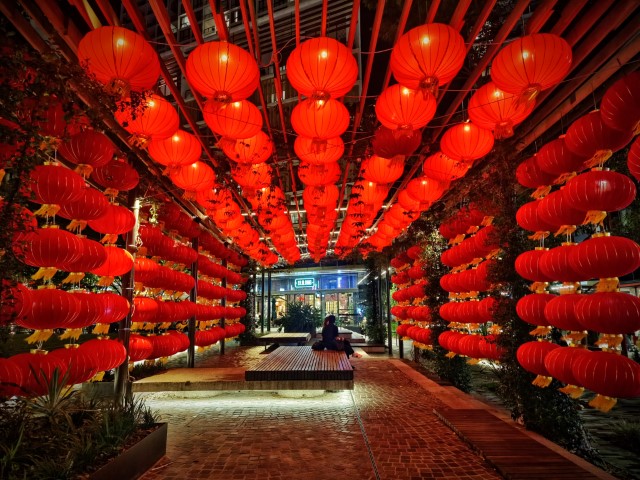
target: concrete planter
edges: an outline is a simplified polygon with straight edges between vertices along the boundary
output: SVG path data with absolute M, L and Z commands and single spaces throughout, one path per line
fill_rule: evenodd
M 89 476 L 89 480 L 135 480 L 141 476 L 159 460 L 165 455 L 166 451 L 168 423 L 160 423 L 158 428 L 138 442 L 123 452 L 101 468 Z

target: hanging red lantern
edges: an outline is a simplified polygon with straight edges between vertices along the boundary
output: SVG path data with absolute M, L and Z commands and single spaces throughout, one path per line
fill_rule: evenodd
M 54 357 L 50 357 L 45 350 L 33 350 L 29 353 L 23 353 L 10 357 L 11 362 L 21 371 L 21 382 L 18 386 L 18 395 L 25 396 L 39 396 L 47 394 L 54 375 L 57 369 L 59 385 L 65 372 L 64 363 L 59 359 Z
M 78 49 L 78 61 L 101 83 L 107 87 L 109 91 L 116 92 L 124 96 L 128 94 L 129 90 L 142 91 L 150 89 L 155 85 L 160 73 L 160 64 L 156 53 L 143 36 L 132 31 L 118 26 L 107 26 L 94 29 L 85 35 L 80 42 Z
M 499 301 L 492 297 L 486 297 L 479 302 L 478 303 L 477 310 L 478 322 L 491 322 L 495 321 L 495 316 L 499 307 Z
M 345 45 L 330 37 L 319 37 L 304 41 L 292 51 L 286 63 L 287 79 L 300 94 L 313 99 L 340 98 L 349 92 L 357 79 L 358 73 L 358 68 L 355 58 Z
M 20 387 L 25 382 L 26 372 L 16 364 L 14 362 L 12 358 L 0 358 L 0 397 L 8 397 L 24 395 L 26 392 L 22 392 Z
M 333 185 L 323 185 L 321 186 L 310 186 L 304 189 L 303 194 L 303 200 L 305 208 L 314 207 L 328 207 L 335 206 L 337 202 L 339 193 L 337 186 Z
M 600 104 L 602 120 L 608 127 L 627 132 L 632 131 L 636 135 L 640 133 L 640 72 L 632 72 L 614 83 L 605 93 Z
M 59 139 L 67 135 L 72 135 L 79 132 L 73 128 L 75 125 L 67 123 L 64 117 L 70 113 L 63 103 L 56 95 L 44 95 L 37 98 L 31 97 L 25 98 L 18 106 L 16 113 L 19 124 L 30 127 L 36 127 L 42 136 L 52 138 L 48 139 L 55 145 L 59 144 Z M 9 127 L 13 129 L 18 127 L 10 121 Z
M 585 168 L 584 164 L 587 158 L 574 153 L 567 147 L 564 136 L 561 137 L 546 144 L 541 148 L 537 155 L 537 164 L 542 171 L 551 175 L 559 176 L 568 173 L 575 172 L 579 172 Z
M 538 205 L 538 216 L 540 220 L 550 225 L 552 231 L 556 230 L 556 236 L 565 233 L 571 233 L 584 221 L 585 213 L 572 207 L 569 203 L 565 194 L 566 187 L 562 189 L 553 192 L 541 199 Z
M 539 92 L 547 89 L 559 83 L 567 74 L 571 68 L 572 58 L 572 53 L 570 45 L 558 35 L 543 33 L 529 35 L 516 39 L 501 50 L 493 60 L 491 68 L 491 78 L 498 88 L 506 92 L 514 94 L 528 100 L 533 100 Z
M 536 102 L 519 102 L 517 95 L 510 93 L 506 93 L 497 87 L 492 81 L 479 88 L 474 94 L 469 101 L 468 112 L 470 120 L 479 127 L 494 131 L 495 139 L 503 139 L 513 136 L 513 130 L 514 126 L 522 122 L 533 110 Z
M 592 401 L 588 405 L 605 412 L 610 410 L 615 404 L 617 398 L 635 398 L 640 396 L 640 365 L 627 357 L 614 353 L 601 351 L 599 352 L 590 352 L 575 359 L 572 366 L 573 374 L 580 384 L 598 394 Z
M 99 243 L 82 236 L 76 236 L 82 244 L 82 254 L 70 263 L 64 266 L 65 271 L 71 272 L 69 276 L 62 281 L 62 283 L 77 283 L 85 276 L 85 272 L 98 268 L 104 264 L 107 258 L 107 254 L 105 248 Z
M 189 55 L 186 65 L 186 75 L 190 86 L 204 96 L 222 104 L 242 100 L 250 96 L 259 85 L 260 73 L 256 62 L 250 54 L 238 46 L 222 41 L 211 41 L 196 47 Z
M 340 102 L 333 99 L 325 100 L 320 100 L 306 99 L 295 106 L 291 114 L 291 124 L 294 130 L 300 135 L 314 139 L 327 139 L 339 136 L 346 131 L 349 124 L 349 113 L 346 107 Z
M 560 347 L 549 352 L 545 357 L 544 361 L 545 367 L 551 376 L 566 384 L 566 386 L 558 390 L 569 395 L 573 398 L 577 398 L 581 396 L 584 389 L 578 386 L 579 382 L 573 374 L 573 365 L 576 359 L 585 354 L 588 355 L 589 351 L 584 348 L 576 347 Z
M 80 175 L 58 164 L 37 165 L 30 173 L 30 182 L 29 186 L 33 195 L 32 200 L 37 203 L 43 205 L 33 214 L 52 216 L 58 212 L 61 204 L 69 203 L 81 197 L 85 188 L 85 181 Z
M 31 308 L 31 291 L 26 287 L 19 283 L 14 283 L 7 280 L 2 280 L 0 287 L 0 327 L 12 322 L 23 319 L 28 315 Z
M 385 89 L 378 97 L 375 106 L 376 115 L 381 124 L 393 130 L 415 130 L 420 129 L 428 124 L 434 116 L 436 109 L 436 101 L 433 95 L 428 92 L 424 95 L 399 84 L 397 84 Z
M 448 25 L 436 23 L 430 23 L 411 29 L 399 38 L 392 51 L 390 63 L 390 67 L 396 80 L 402 85 L 415 90 L 425 90 L 435 94 L 437 88 L 450 82 L 457 74 L 463 64 L 466 52 L 463 38 L 458 31 Z
M 77 173 L 85 173 L 89 174 L 94 168 L 106 165 L 113 157 L 115 147 L 111 141 L 105 134 L 92 130 L 86 130 L 72 136 L 68 141 L 64 142 L 60 145 L 59 152 L 65 159 L 74 164 L 78 165 Z
M 87 352 L 93 361 L 89 364 L 96 368 L 99 372 L 112 370 L 126 361 L 126 349 L 119 341 L 102 338 L 90 340 L 81 344 L 79 349 Z
M 339 162 L 329 163 L 330 164 L 316 165 L 303 163 L 299 164 L 298 173 L 301 182 L 306 186 L 313 186 L 334 184 L 339 181 L 342 172 L 338 163 Z
M 95 168 L 90 176 L 94 181 L 106 189 L 105 194 L 111 197 L 117 196 L 119 191 L 127 191 L 131 190 L 137 186 L 139 182 L 139 173 L 131 166 L 123 160 L 117 159 L 110 161 L 106 166 Z
M 460 178 L 466 174 L 471 166 L 471 163 L 451 159 L 441 152 L 438 152 L 426 158 L 423 164 L 422 170 L 425 175 L 438 181 L 447 183 Z
M 561 330 L 576 331 L 580 331 L 584 329 L 576 317 L 575 307 L 585 295 L 571 293 L 560 295 L 554 298 L 545 305 L 544 312 L 545 318 L 549 324 Z
M 522 344 L 518 349 L 516 355 L 519 363 L 527 371 L 537 375 L 536 379 L 532 383 L 537 386 L 543 388 L 548 386 L 552 379 L 550 374 L 545 365 L 545 359 L 548 354 L 554 350 L 560 348 L 560 346 L 551 342 L 541 341 L 533 341 Z
M 527 188 L 533 188 L 537 189 L 543 187 L 551 185 L 557 176 L 542 171 L 537 163 L 537 155 L 534 155 L 521 163 L 516 170 L 516 179 L 519 184 Z
M 88 226 L 93 230 L 106 235 L 102 240 L 102 243 L 115 244 L 119 235 L 128 233 L 132 230 L 136 222 L 135 215 L 128 208 L 115 204 L 109 204 L 104 214 L 98 218 L 87 222 Z
M 522 277 L 533 282 L 549 282 L 554 280 L 540 270 L 540 261 L 549 249 L 539 247 L 534 250 L 524 252 L 517 257 L 515 263 L 515 271 Z
M 491 131 L 477 126 L 470 122 L 465 122 L 450 127 L 444 134 L 440 142 L 441 151 L 448 157 L 452 159 L 467 162 L 471 162 L 484 156 L 490 152 L 494 144 L 494 138 Z
M 103 265 L 98 268 L 91 270 L 90 273 L 103 277 L 98 283 L 99 285 L 106 286 L 110 285 L 113 281 L 115 276 L 123 275 L 129 272 L 133 267 L 133 258 L 128 251 L 114 246 L 106 246 L 105 249 L 107 253 L 107 259 Z
M 110 324 L 120 321 L 127 316 L 130 310 L 130 305 L 128 300 L 124 297 L 115 293 L 107 292 L 105 293 L 100 293 L 102 308 L 102 314 L 100 319 L 100 323 L 95 326 L 92 333 L 98 335 L 105 335 L 108 333 Z
M 368 205 L 372 205 L 377 210 L 387 196 L 389 191 L 389 187 L 385 185 L 379 185 L 373 182 L 368 181 L 358 181 L 352 186 L 351 193 L 351 201 L 355 204 L 363 203 Z
M 571 257 L 578 247 L 575 243 L 563 243 L 561 246 L 553 248 L 545 252 L 541 257 L 539 261 L 539 267 L 542 273 L 553 280 L 564 282 L 577 282 L 587 279 L 585 273 L 574 269 L 570 261 Z
M 202 152 L 202 148 L 197 138 L 193 135 L 182 130 L 177 130 L 174 134 L 166 138 L 153 140 L 149 143 L 148 150 L 150 156 L 158 163 L 171 169 L 192 164 L 200 158 Z
M 216 179 L 212 168 L 204 162 L 197 161 L 192 164 L 173 169 L 170 174 L 171 181 L 178 187 L 185 190 L 183 197 L 187 199 L 195 199 L 198 191 L 208 190 L 213 188 Z
M 629 206 L 636 196 L 636 186 L 630 178 L 622 174 L 613 171 L 593 170 L 572 178 L 567 184 L 563 192 L 569 205 L 578 210 L 586 212 L 586 217 L 583 223 L 600 223 L 605 217 L 607 212 L 619 211 Z
M 344 152 L 344 143 L 340 137 L 336 137 L 322 140 L 310 138 L 302 136 L 298 136 L 295 141 L 294 146 L 294 150 L 297 157 L 302 161 L 312 164 L 322 164 L 335 162 L 341 158 Z
M 258 164 L 236 164 L 232 165 L 231 174 L 234 180 L 241 186 L 246 188 L 257 189 L 269 186 L 272 178 L 272 171 L 270 166 L 264 163 Z
M 422 176 L 411 180 L 407 185 L 406 190 L 411 198 L 423 204 L 431 204 L 441 197 L 447 187 L 447 185 L 443 183 L 426 176 Z
M 41 228 L 20 236 L 14 243 L 14 253 L 18 259 L 29 265 L 40 269 L 31 277 L 35 280 L 42 279 L 49 280 L 54 276 L 58 269 L 63 269 L 83 254 L 83 244 L 76 236 L 64 230 L 60 230 L 56 225 L 45 228 Z
M 137 323 L 154 322 L 159 310 L 158 302 L 152 298 L 136 296 L 133 300 L 133 308 L 132 321 Z
M 404 157 L 398 156 L 389 159 L 374 155 L 362 161 L 361 169 L 361 173 L 364 179 L 379 184 L 391 184 L 400 178 L 404 171 Z
M 241 100 L 220 105 L 220 103 L 215 101 L 208 101 L 205 105 L 203 112 L 204 119 L 208 127 L 214 132 L 224 137 L 232 139 L 241 139 L 253 137 L 260 132 L 263 124 L 262 116 L 260 110 L 252 103 L 246 100 Z
M 48 288 L 46 289 L 31 290 L 31 309 L 25 317 L 16 321 L 17 325 L 22 327 L 37 330 L 34 334 L 26 339 L 30 343 L 35 343 L 45 341 L 52 335 L 54 329 L 61 328 L 65 328 L 69 325 L 77 318 L 80 313 L 80 303 L 73 294 L 64 291 Z
M 595 110 L 577 119 L 568 129 L 565 138 L 565 142 L 568 149 L 578 156 L 586 158 L 586 166 L 589 167 L 600 165 L 610 157 L 612 153 L 624 148 L 631 140 L 633 136 L 631 131 L 623 131 L 608 127 L 603 121 L 599 110 Z
M 597 234 L 579 244 L 570 254 L 569 261 L 573 269 L 580 272 L 585 279 L 620 277 L 631 273 L 640 268 L 640 246 L 632 240 L 624 237 Z
M 407 156 L 412 154 L 420 146 L 422 139 L 422 133 L 418 130 L 399 130 L 391 129 L 381 125 L 376 129 L 372 143 L 373 148 L 375 155 L 385 158 L 390 159 L 399 155 Z
M 104 215 L 107 210 L 109 203 L 104 194 L 93 188 L 85 187 L 81 196 L 78 199 L 61 205 L 58 214 L 60 217 L 73 221 L 67 226 L 67 230 L 74 231 L 76 228 L 82 232 L 89 220 L 94 220 Z
M 152 353 L 153 349 L 153 345 L 147 338 L 136 334 L 131 334 L 129 340 L 129 362 L 134 362 L 144 360 L 148 358 Z
M 547 304 L 557 296 L 546 293 L 533 293 L 525 296 L 519 299 L 516 306 L 516 311 L 520 319 L 532 325 L 541 326 L 547 326 L 549 325 L 544 314 L 544 310 Z
M 630 148 L 628 154 L 627 166 L 630 172 L 635 178 L 638 181 L 640 181 L 640 136 L 634 142 Z
M 143 107 L 134 107 L 130 102 L 121 104 L 114 114 L 115 117 L 119 124 L 133 136 L 135 144 L 143 146 L 152 140 L 163 139 L 170 137 L 179 129 L 179 120 L 178 115 L 174 107 L 166 100 L 162 97 L 154 94 L 150 98 L 146 100 Z
M 260 131 L 253 137 L 234 140 L 225 139 L 221 140 L 219 144 L 226 156 L 230 159 L 238 163 L 245 164 L 258 164 L 266 162 L 272 155 L 274 146 L 272 141 L 265 132 Z
M 627 334 L 640 329 L 640 298 L 621 292 L 598 292 L 582 296 L 580 300 L 575 306 L 575 316 L 578 323 L 585 329 L 607 334 Z
M 516 213 L 516 221 L 521 228 L 529 231 L 536 232 L 538 237 L 547 235 L 552 230 L 557 229 L 553 225 L 546 222 L 540 217 L 538 208 L 540 201 L 536 200 L 525 204 L 520 207 Z

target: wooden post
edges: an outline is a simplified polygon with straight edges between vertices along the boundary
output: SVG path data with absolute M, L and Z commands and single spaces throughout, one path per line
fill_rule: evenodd
M 268 273 L 268 286 L 267 307 L 267 331 L 270 332 L 271 328 L 271 315 L 272 311 L 271 304 L 271 270 L 269 270 Z
M 251 315 L 251 319 L 252 335 L 254 334 L 253 329 L 254 331 L 255 323 L 255 316 L 257 309 L 257 275 L 255 269 L 253 272 L 253 307 Z
M 388 337 L 388 343 L 389 355 L 392 355 L 392 336 L 391 315 L 391 311 L 390 313 L 391 308 L 390 303 L 391 299 L 390 288 L 391 290 L 390 273 L 389 265 L 387 265 L 385 278 L 386 280 L 386 309 L 388 325 L 387 331 Z
M 117 368 L 114 386 L 114 397 L 116 402 L 121 403 L 131 396 L 131 392 L 129 384 L 129 373 L 128 369 L 129 347 L 130 332 L 133 309 L 131 307 L 125 319 L 118 322 L 118 338 L 125 348 L 126 352 L 125 361 Z M 139 200 L 136 198 L 137 194 L 137 187 L 129 192 L 127 199 L 127 207 L 133 211 L 135 222 L 134 227 L 125 237 L 125 249 L 134 256 L 137 249 L 136 242 L 139 226 Z M 133 307 L 134 281 L 135 271 L 133 269 L 122 277 L 122 289 L 121 294 Z
M 226 338 L 222 338 L 220 342 L 220 354 L 224 356 L 225 350 L 225 344 Z M 221 328 L 225 329 L 225 320 L 224 315 L 220 320 L 220 324 Z M 226 277 L 222 279 L 222 286 L 225 290 L 227 287 L 227 281 Z M 221 303 L 222 307 L 226 307 L 226 294 L 223 298 Z M 227 266 L 227 261 L 225 258 L 222 263 L 222 266 L 226 268 Z
M 195 313 L 188 321 L 188 337 L 189 341 L 188 354 L 188 368 L 195 368 L 195 340 L 196 320 Z M 198 265 L 198 260 L 197 258 L 191 266 L 191 274 L 195 281 L 194 287 L 190 293 L 190 301 L 196 304 L 197 300 Z M 197 252 L 199 246 L 198 237 L 192 239 L 191 244 L 193 249 Z
M 260 316 L 261 334 L 264 334 L 264 324 L 265 292 L 265 274 L 264 269 L 262 269 L 261 274 L 261 297 L 260 295 L 261 301 Z

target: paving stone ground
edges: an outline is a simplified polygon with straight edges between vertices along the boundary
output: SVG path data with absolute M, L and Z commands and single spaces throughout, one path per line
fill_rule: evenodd
M 481 480 L 502 478 L 447 427 L 438 421 L 431 410 L 440 405 L 439 400 L 423 389 L 387 360 L 367 357 L 351 360 L 355 367 L 355 391 L 328 392 L 314 398 L 290 398 L 267 392 L 230 392 L 204 398 L 178 398 L 173 394 L 151 394 L 146 397 L 147 404 L 161 414 L 163 420 L 169 422 L 169 431 L 167 456 L 142 478 L 146 480 L 195 479 L 244 480 L 298 480 L 360 479 L 364 480 L 473 479 Z M 241 348 L 231 347 L 223 358 L 212 351 L 199 354 L 196 365 L 205 367 L 238 366 L 241 361 L 252 363 L 262 358 L 263 347 Z

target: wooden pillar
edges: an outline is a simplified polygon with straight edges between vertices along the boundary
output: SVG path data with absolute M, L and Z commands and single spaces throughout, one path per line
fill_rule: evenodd
M 267 307 L 267 331 L 271 332 L 270 331 L 271 327 L 271 316 L 272 312 L 271 303 L 271 270 L 269 270 L 268 273 L 268 286 Z
M 133 308 L 130 308 L 129 312 L 125 318 L 118 323 L 118 338 L 125 348 L 126 352 L 125 361 L 117 368 L 114 386 L 114 397 L 116 402 L 123 403 L 131 394 L 129 383 L 129 374 L 128 367 L 129 347 L 130 331 L 132 320 Z M 133 211 L 135 222 L 134 227 L 125 237 L 125 249 L 134 256 L 137 249 L 136 244 L 136 239 L 138 235 L 139 223 L 139 200 L 136 198 L 137 194 L 137 187 L 129 192 L 127 199 L 127 207 Z M 122 277 L 122 289 L 121 294 L 133 307 L 135 269 L 133 269 Z
M 264 319 L 265 297 L 265 274 L 264 269 L 262 269 L 261 274 L 261 294 L 260 299 L 261 297 L 260 319 L 261 334 L 264 334 Z
M 252 300 L 253 305 L 251 317 L 251 328 L 255 327 L 255 315 L 257 311 L 257 275 L 255 269 L 253 272 L 253 302 Z
M 386 310 L 388 325 L 387 331 L 388 339 L 388 343 L 389 355 L 392 355 L 392 337 L 391 314 L 391 309 L 390 305 L 391 297 L 390 291 L 391 287 L 390 276 L 390 269 L 387 265 L 385 278 L 386 280 L 385 287 L 386 285 Z
M 226 338 L 220 339 L 220 354 L 224 356 L 225 350 L 225 342 Z M 225 320 L 224 315 L 220 320 L 220 327 L 224 329 L 225 325 Z M 222 286 L 225 290 L 227 287 L 227 281 L 226 277 L 222 279 Z M 223 298 L 221 303 L 222 307 L 226 307 L 226 294 Z M 227 260 L 225 259 L 222 264 L 223 267 L 227 268 Z
M 195 364 L 195 342 L 196 320 L 195 313 L 188 321 L 188 337 L 189 341 L 188 354 L 188 368 L 194 368 Z M 197 300 L 198 265 L 198 261 L 197 257 L 195 261 L 191 266 L 191 274 L 195 281 L 194 287 L 190 293 L 190 301 L 196 304 Z M 191 244 L 192 248 L 197 252 L 199 246 L 198 237 L 192 239 Z

